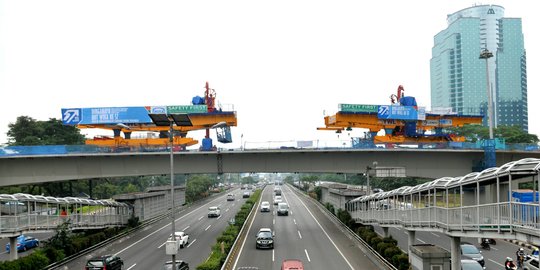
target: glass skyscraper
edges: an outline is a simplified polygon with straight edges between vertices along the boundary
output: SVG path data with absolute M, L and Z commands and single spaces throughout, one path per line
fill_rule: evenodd
M 430 64 L 431 86 L 431 105 L 433 110 L 440 108 L 451 108 L 455 112 L 462 114 L 484 114 L 484 124 L 487 124 L 488 93 L 486 72 L 489 72 L 489 80 L 492 93 L 494 120 L 495 125 L 511 125 L 520 126 L 523 130 L 528 131 L 526 58 L 521 18 L 504 18 L 504 7 L 496 5 L 478 5 L 455 12 L 447 17 L 448 27 L 435 35 Z M 479 58 L 480 54 L 485 48 L 494 54 L 488 61 L 488 67 L 486 71 L 486 60 Z

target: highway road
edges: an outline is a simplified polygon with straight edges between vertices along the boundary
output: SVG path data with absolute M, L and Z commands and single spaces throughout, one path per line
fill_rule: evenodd
M 294 192 L 289 186 L 282 185 L 282 196 L 290 207 L 289 216 L 277 216 L 273 202 L 273 186 L 267 186 L 263 191 L 261 201 L 270 201 L 273 211 L 261 213 L 259 204 L 254 220 L 250 225 L 248 234 L 244 242 L 234 269 L 241 267 L 252 267 L 248 269 L 273 270 L 279 270 L 283 259 L 299 259 L 303 262 L 306 269 L 379 269 L 356 245 L 358 244 L 351 240 L 323 213 L 317 207 L 314 202 L 305 197 Z M 259 229 L 265 227 L 275 230 L 275 249 L 265 249 L 255 249 L 256 234 Z
M 491 250 L 485 250 L 481 249 L 477 238 L 462 238 L 460 242 L 468 242 L 478 247 L 484 257 L 486 264 L 486 270 L 503 269 L 504 267 L 504 262 L 506 257 L 512 257 L 515 261 L 515 254 L 519 247 L 515 244 L 506 241 L 502 239 L 496 239 L 496 245 L 491 245 Z M 450 237 L 441 233 L 427 232 L 417 231 L 415 235 L 416 239 L 415 244 L 433 244 L 441 247 L 449 251 L 450 251 Z M 390 228 L 389 232 L 392 237 L 397 240 L 400 248 L 405 251 L 407 250 L 408 242 L 408 236 L 406 230 L 399 228 Z M 380 226 L 374 226 L 375 230 L 380 236 L 384 233 Z M 531 251 L 525 248 L 526 253 L 530 255 Z
M 240 189 L 230 191 L 236 195 L 235 201 L 226 201 L 226 192 L 199 204 L 191 206 L 176 214 L 175 225 L 176 231 L 185 231 L 189 236 L 189 245 L 180 250 L 176 258 L 188 262 L 191 269 L 195 269 L 197 265 L 203 262 L 210 256 L 211 246 L 215 244 L 217 238 L 228 224 L 228 220 L 232 218 L 244 203 L 246 199 L 242 199 Z M 165 254 L 165 242 L 171 233 L 170 218 L 166 218 L 132 234 L 84 256 L 61 267 L 60 269 L 84 269 L 85 262 L 92 257 L 109 254 L 116 254 L 124 260 L 124 269 L 135 270 L 161 269 L 164 262 L 171 260 L 171 256 Z M 217 218 L 207 218 L 209 206 L 219 206 L 221 210 L 221 216 Z

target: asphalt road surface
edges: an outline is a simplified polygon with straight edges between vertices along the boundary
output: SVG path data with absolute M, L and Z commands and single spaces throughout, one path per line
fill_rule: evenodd
M 209 257 L 211 250 L 211 246 L 215 244 L 217 238 L 228 224 L 228 220 L 232 218 L 244 203 L 246 199 L 242 199 L 240 190 L 229 191 L 235 194 L 236 199 L 232 201 L 226 201 L 226 192 L 203 203 L 189 207 L 176 214 L 175 225 L 175 231 L 183 231 L 189 234 L 189 245 L 178 252 L 175 259 L 189 262 L 190 269 L 194 269 Z M 165 254 L 165 243 L 172 231 L 170 217 L 147 227 L 88 254 L 59 268 L 60 269 L 84 269 L 85 262 L 92 257 L 109 254 L 115 254 L 124 260 L 124 269 L 135 270 L 161 269 L 164 263 L 171 260 L 172 256 Z M 219 206 L 221 210 L 221 216 L 217 218 L 207 218 L 209 206 Z
M 269 201 L 272 207 L 272 212 L 260 212 L 259 204 L 253 223 L 249 226 L 249 231 L 235 266 L 235 270 L 241 267 L 252 267 L 249 269 L 272 270 L 279 270 L 284 259 L 298 259 L 302 261 L 306 269 L 322 270 L 333 269 L 345 270 L 350 269 L 379 269 L 356 245 L 358 244 L 350 239 L 323 213 L 317 207 L 314 202 L 305 197 L 294 192 L 289 186 L 282 185 L 282 197 L 289 205 L 289 216 L 276 216 L 276 207 L 273 203 L 273 186 L 269 186 L 264 189 L 261 201 Z M 275 232 L 275 249 L 255 249 L 256 234 L 260 228 L 272 228 Z

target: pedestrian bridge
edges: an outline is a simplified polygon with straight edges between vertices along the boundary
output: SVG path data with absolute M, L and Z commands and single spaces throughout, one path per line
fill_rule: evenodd
M 132 211 L 128 204 L 118 202 L 110 200 L 93 200 L 73 197 L 59 198 L 18 193 L 16 194 L 0 194 L 0 237 L 15 237 L 23 233 L 30 232 L 40 232 L 53 231 L 61 224 L 67 222 L 71 230 L 88 229 L 95 229 L 118 226 L 125 226 L 131 216 Z
M 460 237 L 495 238 L 514 239 L 540 246 L 540 210 L 539 189 L 540 159 L 528 158 L 517 161 L 507 163 L 500 167 L 487 169 L 481 172 L 471 173 L 461 177 L 445 177 L 413 187 L 405 186 L 394 190 L 368 195 L 351 200 L 345 205 L 355 222 L 367 225 L 374 224 L 382 226 L 386 235 L 389 227 L 400 227 L 408 230 L 409 238 L 409 246 L 415 244 L 415 231 L 431 231 L 444 233 L 451 237 L 452 261 L 458 261 Z M 519 186 L 526 186 L 531 188 L 523 191 Z

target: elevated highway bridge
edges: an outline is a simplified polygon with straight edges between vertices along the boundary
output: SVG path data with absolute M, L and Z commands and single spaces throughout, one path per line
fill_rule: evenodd
M 304 173 L 362 173 L 376 160 L 381 167 L 404 167 L 407 176 L 434 178 L 464 175 L 472 171 L 473 167 L 484 159 L 484 150 L 420 149 L 275 149 L 261 150 L 194 152 L 174 152 L 174 174 L 265 172 Z M 89 153 L 74 153 L 64 154 L 0 156 L 0 186 L 7 186 L 72 180 L 127 176 L 170 174 L 170 157 L 168 151 L 158 152 Z M 496 152 L 498 165 L 525 158 L 540 158 L 540 152 L 516 151 L 500 151 Z

